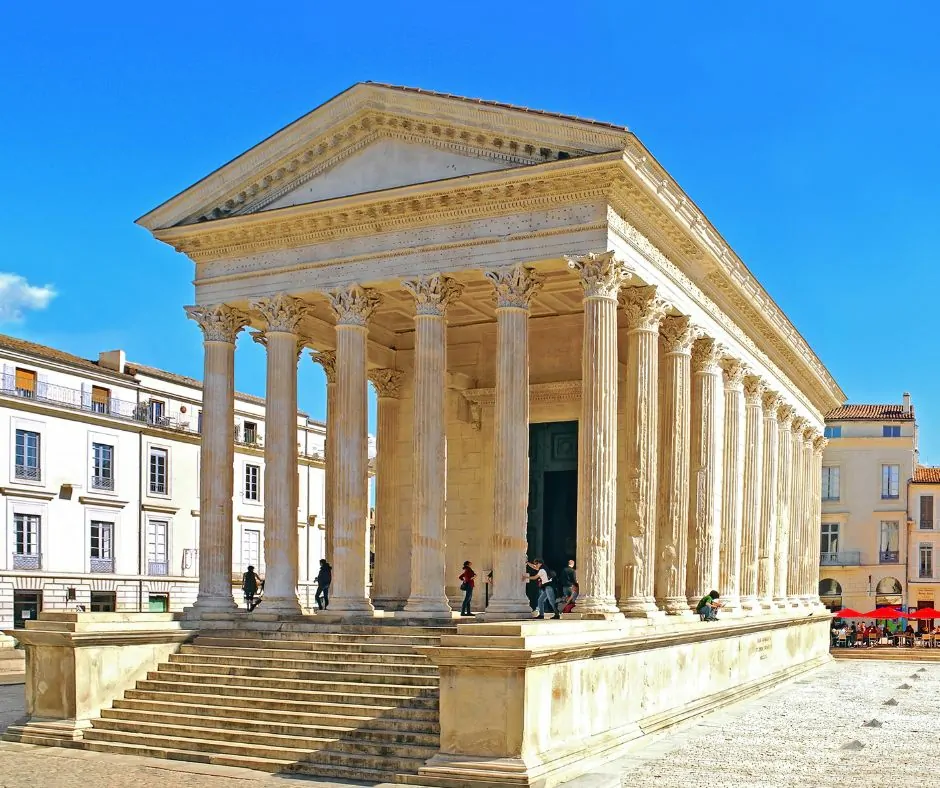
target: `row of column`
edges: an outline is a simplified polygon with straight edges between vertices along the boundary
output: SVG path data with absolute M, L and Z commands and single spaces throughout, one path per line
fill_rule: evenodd
M 652 285 L 624 287 L 631 274 L 612 253 L 570 258 L 584 291 L 578 505 L 579 610 L 586 616 L 685 614 L 712 587 L 719 589 L 729 610 L 757 611 L 818 602 L 816 582 L 822 440 L 781 398 L 683 315 L 674 315 Z M 327 554 L 334 566 L 331 610 L 351 613 L 372 611 L 368 585 L 367 378 L 378 393 L 378 462 L 376 484 L 376 555 L 401 555 L 395 452 L 382 449 L 396 444 L 401 371 L 366 369 L 367 324 L 380 300 L 376 291 L 354 285 L 329 294 L 336 317 L 336 350 L 311 354 L 327 374 Z M 530 302 L 542 285 L 542 276 L 525 265 L 487 272 L 497 297 L 497 376 L 495 414 L 493 586 L 488 612 L 498 615 L 528 614 L 529 606 L 519 575 L 526 556 L 529 397 L 528 318 Z M 436 275 L 402 283 L 416 302 L 413 447 L 414 460 L 410 587 L 405 610 L 419 616 L 450 612 L 444 582 L 446 309 L 460 296 L 462 286 L 448 276 Z M 266 327 L 254 337 L 267 347 L 265 500 L 266 610 L 297 614 L 297 361 L 306 341 L 299 331 L 309 305 L 291 296 L 280 295 L 251 305 Z M 250 318 L 235 308 L 222 305 L 186 309 L 204 330 L 205 350 L 199 609 L 231 609 L 232 508 L 235 338 Z M 626 430 L 617 434 L 618 303 L 626 315 Z M 390 562 L 378 560 L 371 597 L 380 607 L 401 598 L 403 589 L 394 588 Z M 618 533 L 617 444 L 626 442 L 626 491 Z

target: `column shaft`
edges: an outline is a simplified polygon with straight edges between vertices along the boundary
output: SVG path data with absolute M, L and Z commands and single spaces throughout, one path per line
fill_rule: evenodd
M 248 316 L 227 306 L 211 307 L 187 307 L 188 316 L 199 323 L 204 333 L 204 357 L 202 435 L 200 462 L 199 588 L 195 606 L 196 611 L 230 610 L 235 608 L 232 590 L 233 549 L 234 423 L 234 352 L 236 335 L 248 321 Z
M 622 616 L 616 604 L 614 581 L 614 566 L 616 555 L 617 404 L 618 400 L 617 345 L 617 293 L 627 273 L 624 265 L 608 252 L 600 255 L 593 254 L 569 260 L 569 266 L 579 271 L 584 292 L 584 312 L 582 354 L 582 396 L 578 451 L 578 495 L 577 540 L 580 594 L 578 606 L 583 616 L 609 618 Z
M 811 544 L 812 534 L 814 530 L 813 525 L 814 506 L 813 497 L 816 488 L 814 474 L 813 441 L 816 436 L 812 428 L 804 430 L 804 440 L 802 448 L 803 472 L 803 486 L 802 509 L 803 522 L 801 530 L 803 538 L 800 555 L 800 598 L 803 605 L 810 606 L 814 590 L 810 586 L 810 578 L 813 573 L 812 566 L 814 557 L 818 562 L 818 539 L 816 544 Z
M 527 548 L 528 462 L 529 436 L 529 386 L 528 319 L 530 300 L 542 285 L 542 277 L 524 265 L 485 273 L 497 290 L 497 376 L 495 414 L 495 450 L 493 568 L 493 589 L 486 613 L 494 615 L 529 616 L 530 608 L 520 570 L 525 564 Z
M 791 425 L 793 417 L 793 408 L 783 405 L 778 412 L 778 484 L 777 507 L 777 538 L 775 546 L 774 567 L 774 576 L 775 584 L 773 601 L 777 607 L 783 608 L 787 606 L 788 584 L 788 570 L 791 516 L 792 476 L 792 438 Z
M 793 421 L 792 440 L 792 474 L 793 472 L 791 499 L 791 529 L 788 556 L 788 599 L 791 606 L 800 606 L 800 582 L 801 552 L 805 543 L 805 537 L 802 530 L 803 522 L 803 490 L 804 480 L 802 452 L 803 442 L 802 433 L 806 423 L 806 419 L 798 418 Z
M 408 590 L 398 588 L 398 570 L 403 559 L 400 553 L 401 543 L 400 534 L 397 443 L 400 402 L 399 398 L 402 373 L 391 369 L 380 369 L 371 371 L 370 377 L 377 392 L 377 445 L 375 489 L 376 510 L 375 515 L 375 557 L 372 590 L 372 600 L 376 607 L 391 610 L 399 609 L 404 605 Z
M 333 500 L 335 496 L 335 483 L 333 472 L 335 457 L 335 424 L 336 406 L 335 401 L 336 357 L 335 351 L 314 351 L 310 354 L 313 361 L 321 365 L 326 379 L 326 430 L 324 450 L 324 557 L 328 562 L 333 563 Z
M 688 604 L 693 608 L 704 595 L 716 588 L 720 576 L 719 563 L 722 507 L 724 392 L 720 362 L 722 349 L 714 340 L 706 338 L 696 341 L 692 356 L 693 376 L 692 399 L 692 437 L 691 478 L 693 483 L 689 508 L 689 544 L 686 589 Z
M 761 608 L 767 611 L 772 610 L 775 584 L 775 566 L 774 562 L 777 537 L 777 520 L 779 453 L 777 412 L 780 404 L 779 395 L 775 392 L 767 392 L 762 399 L 764 417 L 763 428 L 763 485 L 758 554 L 758 595 Z
M 741 594 L 740 589 L 743 528 L 745 433 L 745 406 L 743 385 L 744 367 L 737 359 L 725 358 L 722 363 L 724 374 L 723 470 L 719 578 L 719 591 L 724 601 L 724 610 L 730 613 L 739 611 L 741 607 Z
M 819 597 L 819 554 L 821 523 L 821 474 L 824 449 L 828 442 L 824 437 L 820 437 L 817 432 L 813 442 L 813 470 L 814 488 L 812 500 L 813 508 L 809 541 L 810 545 L 808 570 L 809 574 L 810 600 L 812 605 L 818 607 L 823 606 Z
M 645 616 L 656 610 L 654 580 L 657 515 L 657 479 L 659 432 L 659 326 L 669 305 L 658 297 L 654 286 L 624 287 L 620 299 L 628 324 L 626 356 L 627 360 L 625 401 L 626 443 L 625 468 L 620 472 L 626 474 L 626 512 L 623 532 L 617 534 L 616 562 L 620 575 L 619 609 L 627 616 Z
M 423 615 L 450 615 L 451 610 L 445 590 L 446 443 L 445 420 L 446 352 L 446 306 L 458 297 L 463 288 L 449 277 L 435 276 L 403 283 L 404 287 L 415 296 L 417 304 L 414 361 L 414 421 L 413 524 L 411 578 L 411 592 L 404 609 L 408 613 Z
M 762 381 L 753 375 L 745 379 L 746 416 L 745 423 L 745 471 L 741 579 L 742 608 L 752 613 L 760 609 L 757 600 L 758 584 L 758 556 L 762 507 L 763 479 L 763 411 L 761 399 L 766 389 Z

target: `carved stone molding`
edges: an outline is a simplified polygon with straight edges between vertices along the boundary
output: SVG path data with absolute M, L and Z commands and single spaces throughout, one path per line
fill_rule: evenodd
M 601 253 L 589 253 L 585 255 L 566 257 L 569 268 L 577 272 L 586 298 L 600 298 L 615 299 L 622 284 L 632 276 L 632 271 L 620 260 L 615 255 L 613 250 Z
M 356 284 L 335 290 L 328 294 L 332 308 L 337 317 L 338 325 L 366 326 L 381 300 L 379 293 L 371 288 L 364 288 Z
M 722 366 L 725 388 L 743 387 L 744 379 L 747 374 L 747 369 L 743 362 L 733 357 L 726 356 L 721 359 L 720 365 Z
M 544 276 L 528 266 L 520 264 L 513 266 L 484 272 L 484 276 L 494 284 L 497 308 L 517 308 L 528 309 L 532 299 L 544 284 Z
M 691 354 L 692 346 L 696 338 L 696 330 L 688 316 L 668 316 L 661 321 L 660 334 L 663 340 L 664 349 L 667 354 Z
M 309 312 L 310 306 L 300 299 L 282 293 L 270 298 L 262 298 L 252 304 L 252 309 L 259 312 L 266 325 L 266 332 L 274 332 L 299 333 L 299 325 Z
M 664 299 L 657 297 L 657 287 L 653 285 L 644 285 L 621 288 L 618 299 L 626 317 L 629 330 L 634 331 L 657 331 L 670 306 Z
M 720 363 L 726 351 L 724 347 L 714 339 L 709 337 L 703 337 L 695 340 L 692 349 L 692 371 L 697 372 L 705 372 L 716 373 L 720 368 Z
M 323 369 L 328 384 L 332 384 L 336 382 L 336 351 L 311 351 L 310 357 L 313 362 L 319 364 Z
M 404 376 L 402 371 L 392 369 L 383 368 L 369 370 L 368 379 L 373 383 L 378 397 L 400 398 L 401 386 Z
M 448 306 L 459 298 L 463 291 L 464 286 L 453 278 L 442 274 L 434 275 L 403 281 L 401 286 L 414 297 L 416 302 L 416 314 L 444 317 Z
M 549 403 L 580 402 L 582 393 L 582 380 L 535 384 L 530 384 L 529 389 L 529 399 L 530 405 L 536 403 Z M 471 415 L 471 426 L 476 430 L 480 430 L 482 414 L 482 407 L 495 405 L 496 397 L 496 388 L 479 388 L 460 391 L 461 396 L 469 403 Z
M 234 343 L 237 335 L 242 329 L 250 323 L 250 318 L 246 313 L 224 304 L 209 306 L 196 305 L 184 307 L 187 317 L 197 322 L 204 334 L 205 341 L 214 341 Z
M 762 405 L 762 399 L 767 389 L 767 384 L 763 379 L 755 375 L 746 375 L 744 381 L 744 392 L 748 404 L 753 404 Z

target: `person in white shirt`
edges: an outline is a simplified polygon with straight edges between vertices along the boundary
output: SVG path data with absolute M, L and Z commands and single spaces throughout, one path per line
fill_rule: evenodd
M 526 565 L 536 571 L 534 575 L 527 574 L 524 579 L 528 581 L 535 580 L 539 587 L 539 596 L 536 604 L 537 614 L 535 618 L 543 620 L 546 606 L 550 607 L 553 613 L 552 619 L 559 619 L 560 615 L 557 607 L 554 590 L 552 583 L 553 578 L 549 576 L 549 572 L 539 557 Z

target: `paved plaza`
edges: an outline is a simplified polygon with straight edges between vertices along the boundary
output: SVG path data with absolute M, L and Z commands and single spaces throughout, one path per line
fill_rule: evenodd
M 764 696 L 708 716 L 698 722 L 654 737 L 632 754 L 567 784 L 567 788 L 608 788 L 622 784 L 626 788 L 804 788 L 852 786 L 940 785 L 931 774 L 931 756 L 940 738 L 936 722 L 940 713 L 940 664 L 909 662 L 836 662 Z M 43 786 L 54 788 L 132 786 L 136 788 L 238 788 L 242 784 L 311 786 L 322 784 L 308 779 L 280 777 L 243 770 L 69 750 L 0 743 L 0 788 Z M 23 714 L 22 685 L 0 686 L 0 722 L 4 727 Z

